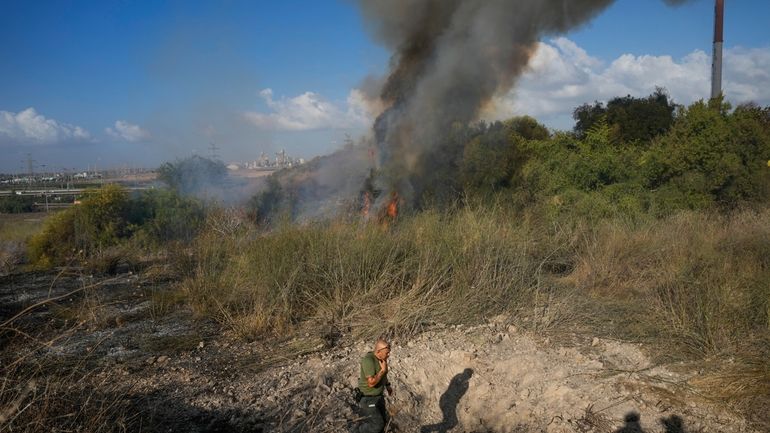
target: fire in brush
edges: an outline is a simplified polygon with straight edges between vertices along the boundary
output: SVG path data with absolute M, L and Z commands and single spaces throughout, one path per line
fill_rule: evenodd
M 374 167 L 367 180 L 373 187 L 369 191 L 380 191 L 370 197 L 374 213 L 389 205 L 390 201 L 381 199 L 395 193 L 404 208 L 419 208 L 424 194 L 436 186 L 431 175 L 441 169 L 446 162 L 444 155 L 450 132 L 456 124 L 466 125 L 479 119 L 482 109 L 491 106 L 495 97 L 508 93 L 535 53 L 541 38 L 565 33 L 584 24 L 612 4 L 613 0 L 357 0 L 368 29 L 392 54 L 389 71 L 377 89 L 369 89 L 373 105 L 381 109 L 373 128 L 375 155 Z M 667 4 L 676 5 L 687 0 L 662 0 Z

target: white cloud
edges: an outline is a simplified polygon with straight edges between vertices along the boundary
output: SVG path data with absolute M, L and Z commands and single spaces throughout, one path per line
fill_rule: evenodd
M 371 123 L 372 116 L 368 109 L 363 93 L 355 89 L 349 93 L 346 103 L 347 107 L 341 108 L 317 94 L 312 92 L 307 92 L 292 98 L 273 99 L 273 90 L 265 89 L 259 93 L 270 111 L 269 113 L 251 112 L 243 113 L 243 118 L 260 129 L 280 131 L 303 131 L 325 129 L 332 129 L 366 127 Z
M 762 105 L 770 105 L 770 48 L 757 48 L 747 49 L 740 47 L 726 50 L 724 56 L 725 74 L 724 91 L 728 98 L 737 102 L 753 101 Z
M 614 97 L 628 95 L 640 97 L 652 94 L 657 86 L 665 88 L 678 104 L 687 104 L 710 97 L 711 56 L 698 49 L 680 59 L 675 59 L 670 56 L 657 56 L 624 54 L 608 64 L 592 56 L 569 39 L 558 38 L 541 44 L 525 73 L 511 92 L 496 98 L 494 108 L 484 117 L 491 118 L 504 118 L 521 114 L 528 114 L 536 117 L 550 126 L 565 129 L 571 128 L 573 121 L 571 117 L 572 110 L 582 104 L 596 101 L 606 101 Z M 752 101 L 762 105 L 770 105 L 770 48 L 731 48 L 724 51 L 723 89 L 727 99 L 734 104 Z
M 130 142 L 136 142 L 148 139 L 150 136 L 149 132 L 138 125 L 132 124 L 123 120 L 119 120 L 115 122 L 114 127 L 105 128 L 105 132 L 109 135 L 115 138 Z
M 86 141 L 91 139 L 90 133 L 81 127 L 49 119 L 38 113 L 31 107 L 17 113 L 5 111 L 0 111 L 0 139 L 4 138 L 16 144 L 51 144 L 66 141 Z

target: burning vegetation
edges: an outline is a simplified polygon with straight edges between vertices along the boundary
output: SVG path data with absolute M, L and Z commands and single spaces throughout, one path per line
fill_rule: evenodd
M 460 173 L 463 148 L 472 136 L 488 126 L 475 124 L 482 110 L 496 96 L 508 92 L 526 67 L 542 37 L 566 32 L 583 24 L 612 4 L 613 0 L 477 1 L 443 0 L 400 0 L 389 2 L 358 0 L 358 4 L 373 36 L 392 51 L 391 69 L 381 81 L 369 80 L 366 91 L 372 106 L 380 110 L 370 136 L 363 139 L 353 156 L 340 154 L 315 163 L 315 167 L 305 171 L 310 177 L 300 182 L 286 176 L 277 183 L 291 197 L 283 203 L 254 203 L 263 210 L 280 208 L 299 219 L 339 215 L 351 208 L 361 208 L 364 214 L 388 214 L 391 193 L 396 193 L 403 211 L 419 210 L 441 203 L 452 203 L 462 196 L 463 186 L 445 179 L 448 172 Z M 685 1 L 666 0 L 671 6 Z M 334 164 L 333 168 L 325 167 L 325 163 Z
M 391 72 L 371 97 L 382 108 L 370 136 L 336 153 L 270 176 L 266 188 L 245 207 L 234 211 L 165 191 L 133 196 L 109 186 L 79 206 L 52 216 L 27 247 L 36 269 L 72 264 L 89 272 L 166 277 L 164 290 L 144 293 L 140 303 L 150 310 L 153 334 L 157 324 L 184 312 L 215 326 L 211 339 L 225 334 L 239 342 L 228 347 L 296 345 L 292 358 L 384 332 L 405 340 L 446 325 L 479 325 L 501 316 L 517 330 L 574 340 L 641 341 L 657 367 L 668 363 L 699 372 L 697 380 L 670 391 L 672 403 L 688 411 L 705 395 L 730 404 L 760 432 L 770 429 L 770 288 L 766 283 L 770 277 L 770 108 L 751 105 L 730 107 L 719 98 L 685 107 L 676 105 L 661 88 L 647 98 L 625 97 L 575 108 L 575 130 L 555 133 L 527 116 L 489 123 L 476 121 L 480 111 L 497 93 L 507 91 L 528 62 L 538 38 L 579 26 L 613 2 L 609 1 L 563 1 L 359 0 L 374 35 L 394 52 Z M 55 407 L 27 396 L 42 377 L 51 384 L 58 402 L 74 378 L 88 377 L 79 370 L 35 369 L 26 349 L 30 341 L 47 341 L 12 319 L 0 333 L 3 363 L 20 367 L 2 370 L 4 384 L 0 398 L 17 425 L 45 425 L 49 430 L 118 431 L 105 423 L 83 429 L 69 421 L 70 405 Z M 325 398 L 316 413 L 285 411 L 284 401 L 264 398 L 256 410 L 251 399 L 244 405 L 277 431 L 298 431 L 311 420 L 324 418 Z M 54 299 L 30 307 L 76 312 L 77 327 L 99 328 L 106 307 L 83 285 L 84 299 Z M 185 368 L 198 371 L 199 355 L 209 354 L 214 374 L 220 374 L 222 348 L 196 339 L 186 342 Z M 116 413 L 145 426 L 144 412 L 124 403 L 142 398 L 117 396 Z M 236 359 L 256 371 L 286 358 L 282 352 Z M 164 370 L 167 359 L 130 360 L 126 371 Z M 163 166 L 179 191 L 185 193 L 181 162 Z M 199 397 L 207 398 L 221 382 L 202 377 Z M 547 429 L 555 417 L 532 412 L 533 426 Z M 645 380 L 646 368 L 623 370 L 624 380 Z M 580 428 L 591 420 L 610 425 L 588 406 Z M 415 393 L 413 399 L 429 405 L 437 396 Z M 110 367 L 98 379 L 120 384 Z M 292 393 L 281 375 L 270 386 Z M 341 380 L 333 384 L 334 395 L 348 395 Z M 204 163 L 221 184 L 222 168 Z M 616 375 L 619 368 L 611 365 L 598 373 Z M 127 254 L 140 258 L 123 270 Z M 127 291 L 139 288 L 129 278 Z M 643 382 L 658 390 L 661 383 Z

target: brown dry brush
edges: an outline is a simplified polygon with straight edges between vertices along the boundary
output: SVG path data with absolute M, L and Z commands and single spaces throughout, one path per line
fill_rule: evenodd
M 341 221 L 303 225 L 287 225 L 268 233 L 246 231 L 230 236 L 213 233 L 203 234 L 194 245 L 195 267 L 179 287 L 195 311 L 202 315 L 212 315 L 236 332 L 248 338 L 284 333 L 307 321 L 317 324 L 320 329 L 371 336 L 384 332 L 411 334 L 434 322 L 455 323 L 495 315 L 516 308 L 537 289 L 538 262 L 527 253 L 534 245 L 526 231 L 506 223 L 503 213 L 481 209 L 464 209 L 449 217 L 433 212 L 424 212 L 387 227 L 372 223 Z
M 770 357 L 756 348 L 766 346 L 770 333 L 770 209 L 736 211 L 732 213 L 686 212 L 661 219 L 609 219 L 596 223 L 550 220 L 534 214 L 515 219 L 507 209 L 495 207 L 469 207 L 449 213 L 424 212 L 403 218 L 387 227 L 369 223 L 344 221 L 283 226 L 266 233 L 247 227 L 228 233 L 210 231 L 199 238 L 192 249 L 192 270 L 178 288 L 197 314 L 215 316 L 226 326 L 249 339 L 288 334 L 311 322 L 318 333 L 346 333 L 360 337 L 385 333 L 409 335 L 435 323 L 478 322 L 502 313 L 529 329 L 555 333 L 574 330 L 644 343 L 657 360 L 701 363 L 715 359 L 718 365 L 700 385 L 704 393 L 758 414 L 767 414 L 770 400 Z
M 134 431 L 138 417 L 132 409 L 129 395 L 130 387 L 124 382 L 115 382 L 113 370 L 96 360 L 96 347 L 92 347 L 88 355 L 66 355 L 53 353 L 52 348 L 61 341 L 71 338 L 79 332 L 88 324 L 88 320 L 79 320 L 66 328 L 58 329 L 54 337 L 46 336 L 49 332 L 23 328 L 24 319 L 41 308 L 53 306 L 56 301 L 76 295 L 81 292 L 98 287 L 99 283 L 79 288 L 64 295 L 50 298 L 30 306 L 0 324 L 0 341 L 3 349 L 0 358 L 0 432 L 66 432 L 70 431 L 87 432 L 119 432 Z M 98 316 L 94 313 L 83 316 Z
M 703 212 L 686 212 L 661 220 L 636 223 L 609 221 L 586 233 L 583 244 L 577 251 L 575 269 L 567 280 L 591 296 L 601 308 L 593 308 L 599 320 L 621 322 L 617 316 L 633 317 L 633 323 L 614 328 L 621 338 L 644 341 L 654 356 L 662 360 L 682 360 L 695 363 L 705 374 L 694 382 L 704 394 L 741 410 L 764 430 L 770 426 L 770 288 L 770 209 L 736 211 L 730 214 Z
M 102 370 L 88 365 L 87 361 L 82 359 L 66 362 L 59 360 L 48 360 L 44 361 L 28 359 L 22 360 L 16 359 L 9 362 L 12 368 L 3 368 L 0 372 L 0 407 L 0 431 L 18 432 L 63 431 L 96 432 L 121 432 L 130 431 L 136 415 L 130 415 L 130 405 L 122 385 L 116 385 L 108 375 L 102 375 Z

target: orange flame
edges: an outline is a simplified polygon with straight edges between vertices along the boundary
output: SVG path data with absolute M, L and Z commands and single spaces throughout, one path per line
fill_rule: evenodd
M 387 216 L 391 219 L 396 219 L 398 215 L 398 203 L 399 197 L 397 192 L 393 192 L 391 195 L 391 200 L 388 204 L 387 209 Z

